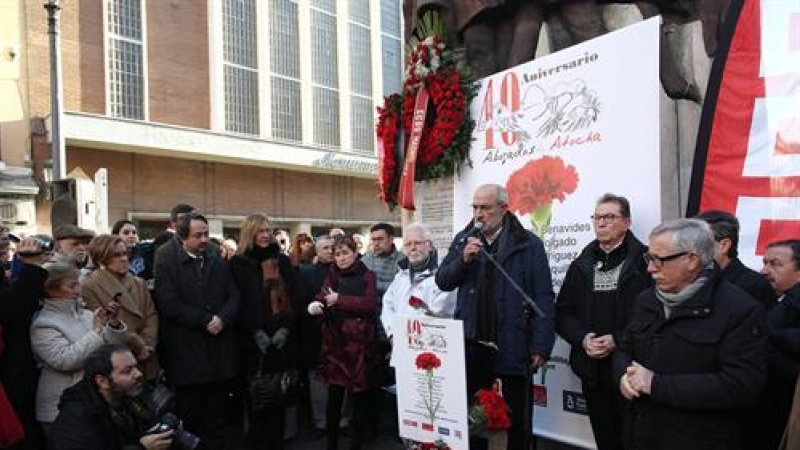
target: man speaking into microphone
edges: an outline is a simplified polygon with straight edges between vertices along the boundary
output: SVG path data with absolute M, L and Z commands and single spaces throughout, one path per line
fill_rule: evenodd
M 519 221 L 508 209 L 508 193 L 501 185 L 487 184 L 477 188 L 473 197 L 473 219 L 454 239 L 436 275 L 436 284 L 444 291 L 458 290 L 455 318 L 463 321 L 466 342 L 467 382 L 469 399 L 482 387 L 489 387 L 496 377 L 502 380 L 503 394 L 511 410 L 511 427 L 508 432 L 508 450 L 528 450 L 532 409 L 530 394 L 530 374 L 545 364 L 554 344 L 554 296 L 548 259 L 541 240 L 523 227 Z M 486 448 L 486 442 L 471 439 L 470 448 Z M 540 311 L 532 311 L 536 305 Z

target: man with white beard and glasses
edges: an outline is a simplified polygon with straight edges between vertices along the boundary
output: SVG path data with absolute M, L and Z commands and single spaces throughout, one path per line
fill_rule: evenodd
M 393 326 L 394 320 L 397 315 L 406 316 L 419 316 L 426 315 L 438 317 L 451 317 L 455 308 L 457 289 L 449 292 L 440 290 L 435 281 L 435 274 L 438 267 L 437 257 L 428 228 L 419 222 L 408 226 L 404 229 L 403 243 L 405 256 L 398 263 L 400 269 L 384 295 L 384 303 L 381 315 L 381 321 L 388 338 L 391 340 L 394 333 Z
M 61 399 L 59 416 L 51 427 L 49 449 L 54 450 L 103 450 L 132 449 L 161 450 L 171 448 L 173 430 L 148 435 L 147 430 L 152 424 L 145 420 L 134 398 L 143 392 L 143 375 L 137 368 L 137 361 L 129 349 L 122 345 L 105 345 L 92 353 L 85 362 L 83 379 L 65 391 Z

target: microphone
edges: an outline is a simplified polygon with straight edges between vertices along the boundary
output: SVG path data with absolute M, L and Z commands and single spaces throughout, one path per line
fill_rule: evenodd
M 479 221 L 475 221 L 471 230 L 461 238 L 461 243 L 465 243 L 469 237 L 473 237 L 480 236 L 482 230 L 485 226 L 483 222 Z

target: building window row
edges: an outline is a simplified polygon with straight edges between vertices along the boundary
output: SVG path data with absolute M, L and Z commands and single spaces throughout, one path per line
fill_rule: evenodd
M 338 0 L 310 0 L 307 24 L 301 24 L 298 0 L 221 0 L 217 10 L 221 53 L 218 65 L 220 101 L 224 103 L 224 126 L 226 131 L 257 136 L 265 134 L 277 139 L 302 142 L 305 138 L 320 146 L 342 147 L 341 113 L 343 100 L 349 105 L 349 141 L 345 145 L 357 153 L 374 154 L 373 45 L 380 46 L 383 92 L 387 93 L 399 91 L 401 80 L 400 0 L 380 0 L 379 4 L 364 0 L 348 0 L 345 10 L 337 11 Z M 146 88 L 143 2 L 139 0 L 107 0 L 107 79 L 109 114 L 116 117 L 145 119 Z M 348 74 L 346 88 L 340 85 L 339 36 L 347 36 Z M 305 87 L 301 70 L 307 60 L 310 85 Z M 301 42 L 304 38 L 309 51 L 308 60 L 302 59 Z M 380 23 L 373 23 L 371 7 L 379 7 Z M 267 20 L 264 31 L 259 28 L 259 18 L 263 12 Z M 381 29 L 378 40 L 373 39 L 373 28 Z M 346 23 L 346 34 L 339 35 L 339 27 Z M 304 139 L 304 123 L 312 129 Z M 259 111 L 267 101 L 270 110 Z M 341 88 L 350 93 L 343 99 Z M 266 46 L 262 52 L 259 44 Z

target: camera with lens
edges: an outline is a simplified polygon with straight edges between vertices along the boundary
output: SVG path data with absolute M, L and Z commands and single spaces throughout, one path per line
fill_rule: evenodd
M 147 388 L 139 398 L 141 404 L 146 412 L 147 422 L 152 425 L 144 432 L 148 434 L 158 434 L 170 431 L 174 431 L 172 438 L 172 448 L 179 450 L 193 450 L 199 446 L 200 442 L 200 438 L 190 432 L 183 429 L 180 419 L 173 413 L 175 402 L 175 394 L 163 384 L 157 384 L 157 385 Z
M 31 236 L 39 247 L 39 251 L 35 251 L 21 250 L 16 252 L 23 257 L 33 257 L 38 256 L 45 253 L 49 253 L 53 251 L 54 246 L 52 238 L 50 236 L 43 234 L 38 234 Z
M 153 428 L 149 430 L 148 434 L 158 434 L 173 431 L 172 440 L 172 448 L 180 450 L 193 450 L 198 447 L 200 440 L 197 436 L 183 429 L 181 422 L 173 413 L 167 413 L 162 416 Z

